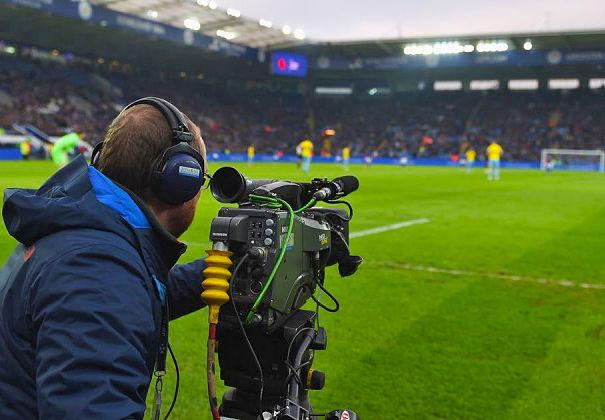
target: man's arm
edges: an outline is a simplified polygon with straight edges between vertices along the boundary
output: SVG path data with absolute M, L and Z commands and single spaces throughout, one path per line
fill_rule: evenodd
M 170 319 L 172 320 L 197 310 L 205 306 L 205 304 L 200 296 L 203 290 L 201 284 L 204 279 L 202 273 L 205 268 L 205 264 L 203 259 L 198 259 L 188 264 L 178 265 L 173 268 L 170 272 L 167 281 L 167 297 L 170 310 Z
M 151 375 L 150 369 L 155 359 L 156 327 L 153 317 L 152 296 L 145 284 L 145 272 L 133 260 L 133 254 L 114 247 L 93 246 L 74 251 L 49 264 L 38 276 L 32 286 L 29 304 L 36 342 L 36 383 L 39 417 L 44 419 L 125 418 L 142 418 L 145 410 L 145 400 Z

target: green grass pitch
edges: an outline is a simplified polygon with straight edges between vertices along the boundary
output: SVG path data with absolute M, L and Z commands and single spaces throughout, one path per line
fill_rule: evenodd
M 428 218 L 428 223 L 352 239 L 351 249 L 366 259 L 356 276 L 342 280 L 332 269 L 326 284 L 342 303 L 338 314 L 322 313 L 322 323 L 328 330 L 329 350 L 317 353 L 314 366 L 326 372 L 326 389 L 310 393 L 316 411 L 349 407 L 366 419 L 423 418 L 503 418 L 512 419 L 603 418 L 605 414 L 605 291 L 585 284 L 605 284 L 605 176 L 601 174 L 504 170 L 500 182 L 488 183 L 482 168 L 469 175 L 456 168 L 353 166 L 351 172 L 359 177 L 361 188 L 349 198 L 356 211 L 350 230 L 359 231 L 413 219 Z M 181 367 L 180 397 L 174 413 L 174 419 L 209 419 L 205 380 L 206 310 L 173 322 L 170 336 Z M 36 187 L 54 171 L 49 163 L 0 163 L 0 190 L 8 186 Z M 220 206 L 204 191 L 194 225 L 182 238 L 193 243 L 181 262 L 204 256 L 210 221 Z M 301 180 L 316 176 L 332 177 L 344 174 L 340 166 L 314 164 L 308 177 L 287 164 L 260 164 L 240 169 L 249 176 Z M 0 261 L 4 261 L 15 245 L 2 226 L 0 233 Z M 174 376 L 170 370 L 164 399 L 170 401 Z

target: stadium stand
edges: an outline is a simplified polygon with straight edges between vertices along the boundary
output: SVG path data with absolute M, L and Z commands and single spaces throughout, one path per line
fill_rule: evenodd
M 406 154 L 415 157 L 445 157 L 458 152 L 470 144 L 482 151 L 490 138 L 498 138 L 506 151 L 506 159 L 538 161 L 542 148 L 596 149 L 605 147 L 605 110 L 602 106 L 605 92 L 598 90 L 512 92 L 508 91 L 474 92 L 415 92 L 377 97 L 349 97 L 344 100 L 340 98 L 316 97 L 306 101 L 302 95 L 268 92 L 261 94 L 239 87 L 217 86 L 198 80 L 136 74 L 132 72 L 101 72 L 91 66 L 37 60 L 30 57 L 12 57 L 2 59 L 0 77 L 0 127 L 8 133 L 15 122 L 32 124 L 51 135 L 60 135 L 69 130 L 83 131 L 92 145 L 101 138 L 103 129 L 121 106 L 137 97 L 149 95 L 166 97 L 176 103 L 202 126 L 211 152 L 243 152 L 249 144 L 254 144 L 260 153 L 292 152 L 299 139 L 308 135 L 319 141 L 323 129 L 330 127 L 336 129 L 332 153 L 346 144 L 352 145 L 352 154 L 396 157 Z M 309 119 L 316 130 L 310 134 L 307 130 Z

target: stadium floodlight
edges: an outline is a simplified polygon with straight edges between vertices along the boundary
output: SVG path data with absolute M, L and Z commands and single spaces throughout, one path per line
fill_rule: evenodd
M 531 50 L 533 48 L 533 44 L 532 44 L 531 40 L 527 39 L 524 43 L 523 45 L 523 49 L 527 51 Z
M 541 156 L 540 166 L 542 170 L 564 169 L 569 170 L 575 170 L 594 171 L 605 172 L 605 151 L 601 150 L 584 150 L 562 149 L 542 149 Z
M 592 78 L 590 79 L 589 80 L 589 88 L 592 89 L 598 89 L 605 88 L 605 78 Z
M 479 41 L 476 46 L 476 51 L 481 53 L 486 52 L 502 52 L 507 51 L 509 47 L 507 41 Z
M 390 88 L 380 87 L 375 87 L 368 90 L 368 94 L 371 96 L 380 95 L 387 95 L 391 93 L 391 89 Z
M 282 28 L 282 33 L 286 35 L 290 35 L 292 32 L 292 28 L 288 25 L 284 25 Z
M 185 19 L 184 18 L 183 24 L 185 28 L 196 31 L 200 29 L 201 25 L 198 19 L 194 17 L 190 17 Z
M 513 79 L 508 81 L 508 86 L 509 90 L 537 90 L 539 86 L 539 81 L 536 79 Z
M 325 87 L 319 86 L 315 88 L 315 93 L 319 95 L 350 95 L 353 93 L 353 89 L 350 87 Z
M 548 79 L 548 88 L 552 90 L 562 89 L 563 90 L 572 89 L 576 89 L 579 87 L 580 83 L 579 79 Z
M 499 81 L 497 80 L 472 80 L 470 83 L 470 90 L 498 90 L 500 85 Z
M 147 10 L 147 16 L 153 19 L 157 19 L 158 17 L 158 12 L 155 10 Z
M 296 29 L 293 34 L 296 39 L 301 40 L 305 39 L 306 35 L 304 31 L 300 29 Z
M 266 19 L 259 19 L 259 25 L 262 26 L 266 28 L 272 28 L 273 25 L 271 21 Z
M 226 12 L 227 14 L 228 15 L 233 17 L 238 18 L 241 16 L 241 12 L 239 10 L 232 8 L 228 8 Z
M 216 31 L 216 35 L 219 37 L 229 40 L 235 39 L 238 35 L 238 33 L 221 29 L 219 29 Z
M 450 91 L 461 90 L 462 88 L 462 81 L 456 80 L 448 80 L 444 81 L 435 81 L 433 85 L 433 89 L 436 91 Z
M 427 55 L 456 54 L 473 52 L 475 48 L 472 44 L 463 44 L 458 41 L 443 41 L 430 44 L 408 44 L 404 46 L 403 51 L 404 55 Z
M 433 49 L 432 45 L 428 44 L 408 44 L 410 45 L 405 45 L 403 51 L 405 56 L 406 55 L 429 55 L 433 54 Z
M 213 10 L 217 9 L 218 5 L 217 4 L 214 0 L 210 0 L 208 3 L 208 7 Z
M 438 42 L 433 45 L 433 54 L 459 54 L 467 50 L 468 46 L 464 45 L 457 41 L 452 42 Z M 474 48 L 471 44 L 470 47 Z

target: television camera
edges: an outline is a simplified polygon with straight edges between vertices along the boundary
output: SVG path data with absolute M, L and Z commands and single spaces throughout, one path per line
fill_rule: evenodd
M 314 351 L 327 349 L 327 333 L 319 323 L 318 309 L 337 312 L 340 304 L 325 286 L 325 267 L 337 264 L 339 273 L 343 277 L 353 275 L 363 259 L 349 253 L 349 222 L 353 214 L 352 206 L 341 198 L 358 189 L 358 180 L 351 175 L 330 180 L 317 178 L 308 183 L 300 183 L 267 179 L 249 180 L 232 167 L 222 167 L 214 173 L 210 185 L 213 196 L 221 203 L 237 203 L 238 207 L 222 207 L 211 223 L 210 236 L 213 248 L 207 252 L 203 298 L 209 305 L 208 372 L 209 400 L 213 418 L 258 419 L 286 419 L 297 420 L 317 418 L 350 420 L 359 418 L 352 410 L 340 410 L 319 414 L 312 411 L 307 391 L 324 388 L 325 374 L 312 368 Z M 232 389 L 224 394 L 219 408 L 215 390 L 214 358 L 215 350 L 218 355 L 221 380 Z M 320 202 L 345 205 L 348 209 L 313 207 Z M 310 299 L 315 303 L 315 310 L 301 309 Z M 331 300 L 329 304 L 321 301 L 321 295 Z

